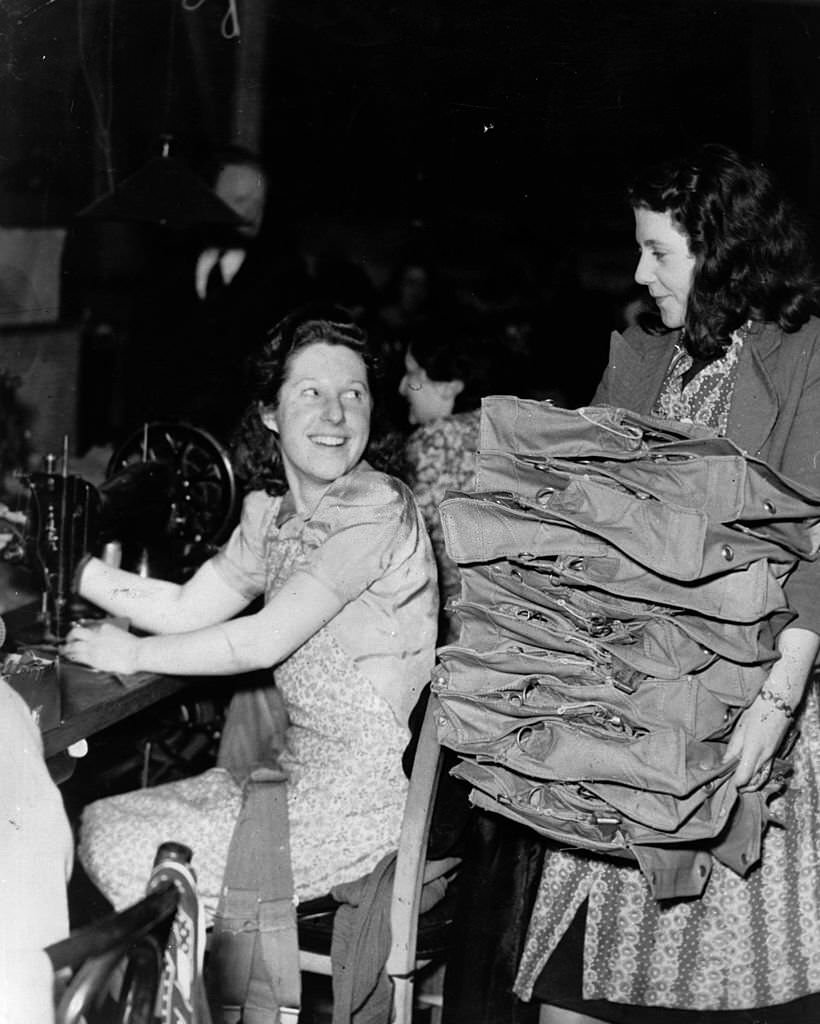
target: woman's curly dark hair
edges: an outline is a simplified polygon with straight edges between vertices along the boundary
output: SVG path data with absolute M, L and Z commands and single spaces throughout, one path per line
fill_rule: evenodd
M 292 359 L 299 351 L 315 343 L 345 346 L 361 356 L 371 378 L 376 371 L 376 360 L 370 348 L 366 333 L 342 307 L 316 304 L 301 307 L 287 315 L 268 331 L 264 344 L 248 366 L 248 387 L 250 402 L 234 435 L 231 446 L 234 468 L 238 479 L 246 491 L 263 490 L 272 495 L 283 495 L 288 489 L 281 458 L 277 436 L 263 424 L 260 413 L 263 408 L 276 406 Z
M 806 231 L 788 200 L 781 195 L 767 168 L 722 145 L 712 144 L 701 146 L 690 157 L 657 165 L 632 182 L 627 194 L 632 207 L 669 213 L 674 224 L 685 234 L 696 263 L 685 315 L 684 340 L 688 351 L 702 358 L 711 358 L 725 351 L 732 333 L 750 319 L 776 323 L 786 332 L 795 332 L 817 309 L 818 297 Z M 647 327 L 655 333 L 663 331 L 658 316 Z
M 453 413 L 465 412 L 479 407 L 482 398 L 493 390 L 501 364 L 501 357 L 505 352 L 490 330 L 457 317 L 444 315 L 404 332 L 403 338 L 411 355 L 433 381 L 442 382 L 460 380 L 465 385 L 454 401 Z

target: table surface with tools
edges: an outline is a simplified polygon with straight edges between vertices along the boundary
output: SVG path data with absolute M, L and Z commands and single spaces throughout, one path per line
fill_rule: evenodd
M 149 707 L 189 686 L 192 679 L 166 674 L 141 673 L 135 676 L 121 677 L 111 673 L 97 671 L 60 657 L 58 645 L 41 642 L 26 642 L 37 620 L 37 606 L 24 606 L 4 615 L 11 648 L 16 651 L 16 671 L 6 673 L 7 681 L 26 699 L 40 724 L 46 758 L 52 758 L 76 743 Z

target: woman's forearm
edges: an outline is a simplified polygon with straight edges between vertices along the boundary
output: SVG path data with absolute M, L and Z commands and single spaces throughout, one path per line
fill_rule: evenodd
M 98 626 L 77 624 L 70 630 L 63 648 L 67 657 L 101 670 L 128 674 L 140 671 L 203 676 L 233 675 L 276 665 L 296 650 L 338 614 L 344 602 L 336 593 L 307 573 L 296 572 L 259 612 L 224 621 L 225 617 L 205 623 L 203 627 L 173 633 L 166 627 L 161 635 L 138 638 L 124 630 L 105 623 Z M 206 563 L 190 583 L 197 581 L 195 591 L 210 614 L 232 594 L 213 567 Z M 95 577 L 114 582 L 133 582 L 129 575 L 103 574 L 94 568 Z M 225 588 L 222 597 L 206 596 L 214 586 Z M 146 592 L 150 594 L 156 581 L 146 581 L 149 585 Z M 187 599 L 189 582 L 182 589 Z
M 174 607 L 180 591 L 181 585 L 162 580 L 146 578 L 108 565 L 97 558 L 91 558 L 82 569 L 77 584 L 78 593 L 84 598 L 110 614 L 127 618 L 137 628 L 151 632 L 161 632 L 163 624 L 167 625 L 173 617 Z
M 812 631 L 795 626 L 785 628 L 778 638 L 778 646 L 781 656 L 774 664 L 767 679 L 756 698 L 739 716 L 729 740 L 724 757 L 725 762 L 737 758 L 734 780 L 738 786 L 758 788 L 765 784 L 771 772 L 772 760 L 781 748 L 797 708 L 801 701 L 817 655 L 820 637 Z
M 248 600 L 224 583 L 214 568 L 207 562 L 184 584 L 144 577 L 109 566 L 96 558 L 90 560 L 82 570 L 76 583 L 80 595 L 110 614 L 127 618 L 136 629 L 158 634 L 184 633 L 227 620 L 246 606 Z
M 778 637 L 777 646 L 781 656 L 773 665 L 763 690 L 764 699 L 774 702 L 781 700 L 792 711 L 799 705 L 815 663 L 820 645 L 820 637 L 812 631 L 796 626 L 789 626 L 784 629 Z
M 281 652 L 271 650 L 258 643 L 250 618 L 243 618 L 182 634 L 148 636 L 136 641 L 134 671 L 142 671 L 184 675 L 209 676 L 230 676 L 272 666 L 281 657 Z

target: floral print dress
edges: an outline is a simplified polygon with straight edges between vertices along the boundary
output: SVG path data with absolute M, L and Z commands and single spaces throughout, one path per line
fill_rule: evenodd
M 443 610 L 439 639 L 440 644 L 455 642 L 459 628 L 454 616 L 447 611 L 447 600 L 460 595 L 460 577 L 457 565 L 448 557 L 438 507 L 448 491 L 472 491 L 475 486 L 476 458 L 480 426 L 480 408 L 437 419 L 416 429 L 407 440 L 405 454 L 411 473 L 411 486 L 424 518 L 432 543 L 437 565 L 440 596 Z
M 431 671 L 434 653 L 436 593 L 432 555 L 420 515 L 407 488 L 359 477 L 353 488 L 337 488 L 311 520 L 281 516 L 283 499 L 259 497 L 246 504 L 242 524 L 214 566 L 249 595 L 260 585 L 267 599 L 297 570 L 338 574 L 356 591 L 368 578 L 375 580 L 352 602 L 375 602 L 375 611 L 365 611 L 365 618 L 383 618 L 383 632 L 396 647 L 377 657 L 384 639 L 375 626 L 357 632 L 356 645 L 368 657 L 355 657 L 341 639 L 334 619 L 273 670 L 288 713 L 286 747 L 279 760 L 286 771 L 291 856 L 296 896 L 300 901 L 326 893 L 334 886 L 366 875 L 397 844 L 407 789 L 401 758 L 410 735 L 403 715 L 409 696 L 419 690 Z M 216 909 L 233 829 L 241 806 L 241 788 L 230 772 L 218 767 L 194 777 L 97 801 L 84 809 L 79 854 L 90 877 L 119 910 L 142 898 L 158 844 L 171 839 L 191 846 L 201 898 L 209 915 Z M 393 699 L 374 683 L 372 661 L 379 678 L 394 676 Z M 362 534 L 356 524 L 375 515 Z M 361 614 L 347 605 L 348 615 Z

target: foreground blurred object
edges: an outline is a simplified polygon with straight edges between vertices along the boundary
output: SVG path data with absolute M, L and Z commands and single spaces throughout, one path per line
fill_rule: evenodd
M 7 683 L 4 669 L 0 674 L 0 878 L 0 912 L 5 925 L 0 936 L 0 1019 L 6 1024 L 38 1024 L 49 1020 L 51 1012 L 51 968 L 43 948 L 63 939 L 69 932 L 67 885 L 73 862 L 73 839 L 60 792 L 51 779 L 43 757 L 43 742 L 29 708 Z
M 184 580 L 215 550 L 230 530 L 236 515 L 237 495 L 232 466 L 227 453 L 209 433 L 185 423 L 149 423 L 129 437 L 112 456 L 105 481 L 98 488 L 69 472 L 68 445 L 66 441 L 62 458 L 46 454 L 43 471 L 30 473 L 25 479 L 29 489 L 24 555 L 39 574 L 42 588 L 42 639 L 51 641 L 65 635 L 71 619 L 89 615 L 89 608 L 71 597 L 72 576 L 79 562 L 88 554 L 98 554 L 143 576 L 162 575 L 167 579 Z
M 199 909 L 191 849 L 170 841 L 159 846 L 145 898 L 129 908 L 79 930 L 46 950 L 55 972 L 57 996 L 54 1024 L 95 1024 L 211 1024 L 202 986 L 203 921 Z

